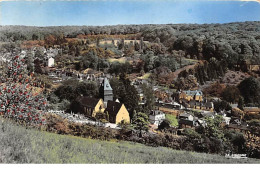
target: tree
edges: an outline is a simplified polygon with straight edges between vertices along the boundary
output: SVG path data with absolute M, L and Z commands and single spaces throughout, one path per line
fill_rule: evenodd
M 35 66 L 34 68 L 34 63 L 33 54 L 32 53 L 28 53 L 26 57 L 26 62 L 27 68 L 29 72 L 34 72 Z
M 81 82 L 73 80 L 69 80 L 67 81 L 66 81 L 59 87 L 54 91 L 54 94 L 58 96 L 60 100 L 66 99 L 70 101 L 76 100 L 77 97 L 82 95 L 85 96 L 97 96 L 98 92 L 98 88 L 96 83 L 95 82 L 91 82 L 85 83 L 87 82 Z
M 101 46 L 100 45 L 100 38 L 97 38 L 96 43 L 97 47 Z
M 232 109 L 232 108 L 229 103 L 223 100 L 221 101 L 217 100 L 219 101 L 215 101 L 214 104 L 214 108 L 216 112 L 220 112 L 222 110 L 226 110 L 227 111 Z
M 85 55 L 86 56 L 81 57 L 81 61 L 79 61 L 83 63 L 83 68 L 80 69 L 84 69 L 89 68 L 97 69 L 98 63 L 99 63 L 99 59 L 93 51 L 90 52 Z
M 38 58 L 40 60 L 44 59 L 44 54 L 43 50 L 37 49 L 35 53 L 35 58 Z
M 236 153 L 245 153 L 246 151 L 246 140 L 243 134 L 244 133 L 236 132 L 238 131 L 227 130 L 225 133 L 225 138 L 229 140 L 229 141 L 232 145 L 233 147 L 233 151 Z
M 242 98 L 240 95 L 238 103 L 238 108 L 241 110 L 243 110 L 244 102 L 243 96 Z
M 223 120 L 222 116 L 218 115 L 213 118 L 208 117 L 205 119 L 206 123 L 206 127 L 205 125 L 203 132 L 204 130 L 204 134 L 208 137 L 212 137 L 217 139 L 224 140 L 224 135 L 222 127 L 221 129 L 221 124 L 223 121 Z
M 121 103 L 124 103 L 126 107 L 130 114 L 131 119 L 133 116 L 133 111 L 139 109 L 139 107 L 138 102 L 139 104 L 139 98 L 138 93 L 135 87 L 132 85 L 131 84 L 130 80 L 126 78 L 124 74 L 120 74 L 120 79 L 114 78 L 110 80 L 110 83 L 113 90 L 114 98 L 115 99 L 119 99 Z
M 245 79 L 238 85 L 238 89 L 239 89 L 241 94 L 244 98 L 245 103 L 249 103 L 260 104 L 260 84 L 258 80 L 252 77 L 250 77 Z
M 170 128 L 170 126 L 171 124 L 169 120 L 163 120 L 163 122 L 159 124 L 158 129 L 162 131 L 162 130 L 166 130 L 166 129 Z
M 155 99 L 154 94 L 152 87 L 153 86 L 149 86 L 145 84 L 144 83 L 141 87 L 143 91 L 146 102 L 145 107 L 147 108 L 144 110 L 148 111 L 145 113 L 149 114 L 152 109 L 153 111 Z
M 240 93 L 237 87 L 233 86 L 227 86 L 223 91 L 221 95 L 223 99 L 227 101 L 228 102 L 233 103 L 238 102 L 240 95 Z
M 260 136 L 260 120 L 258 119 L 253 119 L 248 122 L 251 130 L 250 132 L 253 134 L 258 135 L 256 136 Z
M 149 125 L 149 121 L 148 117 L 145 113 L 139 112 L 136 114 L 135 114 L 132 120 L 132 124 L 134 128 L 134 129 L 139 131 L 139 137 L 142 137 L 142 131 L 148 131 Z
M 45 37 L 44 41 L 47 46 L 53 46 L 55 44 L 56 40 L 55 36 L 53 35 L 49 35 Z
M 40 94 L 34 93 L 35 87 L 33 86 L 35 82 L 34 80 L 33 73 L 28 76 L 27 67 L 24 63 L 24 59 L 20 59 L 20 56 L 16 56 L 11 59 L 11 61 L 7 64 L 8 70 L 6 73 L 0 75 L 2 80 L 4 80 L 4 83 L 1 83 L 0 90 L 0 101 L 1 109 L 0 114 L 6 117 L 24 121 L 29 124 L 39 124 L 45 121 L 42 117 L 45 113 L 46 103 L 47 105 L 47 100 Z

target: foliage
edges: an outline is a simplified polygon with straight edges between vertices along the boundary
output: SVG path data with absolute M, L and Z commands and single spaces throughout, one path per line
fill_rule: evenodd
M 208 87 L 207 86 L 204 90 L 203 88 L 203 94 L 207 95 L 208 96 L 216 97 L 220 97 L 223 92 L 224 88 L 225 90 L 225 85 L 220 83 L 218 80 L 216 83 L 212 84 Z
M 241 154 L 246 152 L 246 140 L 243 134 L 236 131 L 231 131 L 229 130 L 225 132 L 225 138 L 231 142 L 232 143 L 232 147 L 234 147 L 230 150 L 236 153 L 241 153 Z
M 142 84 L 141 87 L 141 88 L 143 91 L 145 101 L 146 101 L 145 106 L 146 108 L 144 110 L 148 111 L 145 113 L 149 114 L 152 109 L 153 111 L 154 107 L 154 103 L 155 99 L 153 90 L 152 86 L 150 86 L 146 84 Z
M 163 120 L 160 124 L 159 123 L 158 130 L 162 130 L 161 131 L 169 129 L 171 125 L 171 122 L 170 121 L 166 119 L 167 120 Z
M 97 112 L 95 116 L 96 119 L 101 121 L 102 122 L 108 122 L 109 118 L 108 115 L 109 117 L 108 113 L 106 113 L 99 111 L 101 112 Z
M 249 103 L 260 104 L 260 84 L 258 80 L 252 77 L 250 77 L 245 79 L 238 85 L 238 89 L 239 89 L 242 96 L 243 96 L 245 103 Z
M 64 82 L 63 83 L 63 84 L 57 88 L 54 92 L 55 95 L 59 97 L 60 100 L 66 99 L 70 101 L 76 100 L 77 97 L 82 95 L 85 96 L 98 96 L 98 88 L 96 83 L 94 82 L 81 82 L 74 80 L 68 80 Z
M 110 65 L 108 72 L 111 74 L 115 74 L 116 76 L 120 74 L 123 74 L 132 73 L 132 69 L 133 69 L 131 64 L 128 62 L 121 63 L 118 61 L 114 61 L 116 62 L 112 62 Z
M 221 126 L 221 124 L 223 121 L 223 120 L 222 116 L 218 115 L 217 115 L 213 118 L 208 117 L 204 120 L 206 121 L 206 125 L 203 129 L 203 134 L 205 134 L 205 136 L 214 138 L 222 140 L 225 140 L 223 130 Z
M 218 100 L 213 102 L 215 111 L 217 112 L 221 112 L 220 111 L 224 110 L 228 111 L 232 109 L 232 108 L 229 103 L 223 100 L 219 101 L 221 100 Z
M 198 86 L 198 82 L 196 77 L 192 75 L 188 75 L 188 76 L 184 78 L 185 77 L 181 77 L 177 78 L 177 79 L 174 84 L 177 89 L 187 90 L 197 88 Z
M 235 86 L 227 86 L 223 91 L 221 95 L 221 96 L 223 99 L 224 100 L 231 103 L 237 103 L 239 99 L 240 95 L 240 93 L 237 87 Z
M 259 163 L 259 161 L 255 159 L 231 160 L 222 156 L 209 154 L 174 150 L 163 147 L 151 147 L 136 143 L 130 142 L 125 142 L 103 141 L 63 135 L 59 135 L 51 133 L 29 129 L 14 125 L 8 122 L 3 122 L 0 119 L 0 141 L 1 139 L 0 147 L 1 151 L 0 162 L 3 163 L 46 163 L 103 163 L 169 163 Z M 1 129 L 7 129 L 4 131 Z
M 132 85 L 131 84 L 130 80 L 126 78 L 127 77 L 123 74 L 121 74 L 119 79 L 115 78 L 110 79 L 110 83 L 113 90 L 114 99 L 119 99 L 120 102 L 125 104 L 126 107 L 130 114 L 131 119 L 133 116 L 133 111 L 139 109 L 138 103 L 139 101 L 139 97 L 136 88 Z
M 251 131 L 250 132 L 258 136 L 260 136 L 260 120 L 258 119 L 253 119 L 249 121 L 248 120 L 249 127 L 250 125 Z
M 190 128 L 186 128 L 183 130 L 183 134 L 193 139 L 197 138 L 198 139 L 202 138 L 202 135 L 194 130 Z
M 136 113 L 132 119 L 132 124 L 134 128 L 134 129 L 139 131 L 139 136 L 142 136 L 142 131 L 148 131 L 149 126 L 147 125 L 149 125 L 149 121 L 148 116 L 144 113 L 139 112 L 137 113 Z
M 240 96 L 238 102 L 238 108 L 241 110 L 243 110 L 244 105 L 244 101 L 243 97 Z
M 47 101 L 42 95 L 35 92 L 35 79 L 32 74 L 28 74 L 26 67 L 28 67 L 24 63 L 24 59 L 21 59 L 18 55 L 10 59 L 12 60 L 7 64 L 8 71 L 1 75 L 0 79 L 5 81 L 1 83 L 0 90 L 0 96 L 1 114 L 5 117 L 12 118 L 18 120 L 22 120 L 30 124 L 41 124 L 44 120 L 41 115 L 45 114 L 45 109 Z

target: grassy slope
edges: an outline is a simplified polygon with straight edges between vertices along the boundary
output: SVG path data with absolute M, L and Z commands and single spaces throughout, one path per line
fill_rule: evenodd
M 183 151 L 178 151 L 161 147 L 156 148 L 128 142 L 102 141 L 62 135 L 39 131 L 32 129 L 26 129 L 23 127 L 15 126 L 9 123 L 3 123 L 0 118 L 0 162 L 7 163 L 260 163 L 260 160 L 249 159 L 247 160 L 232 160 L 216 155 L 205 154 Z
M 178 127 L 178 121 L 176 117 L 176 116 L 170 114 L 166 114 L 166 119 L 169 120 L 172 126 Z

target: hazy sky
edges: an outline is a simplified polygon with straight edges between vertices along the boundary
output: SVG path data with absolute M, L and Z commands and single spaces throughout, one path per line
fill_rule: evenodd
M 105 25 L 128 24 L 156 24 L 179 23 L 223 23 L 241 21 L 260 21 L 260 3 L 255 2 L 223 1 L 179 1 L 138 1 L 111 1 L 76 1 L 72 2 L 66 1 L 44 1 L 40 2 L 24 1 L 9 1 L 0 2 L 1 14 L 0 25 L 22 25 L 41 26 L 74 25 Z

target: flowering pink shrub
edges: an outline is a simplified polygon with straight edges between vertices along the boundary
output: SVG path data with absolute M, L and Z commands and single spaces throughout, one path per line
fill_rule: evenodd
M 0 76 L 2 83 L 0 83 L 0 115 L 3 115 L 5 117 L 12 118 L 18 120 L 22 120 L 30 124 L 41 124 L 45 121 L 42 117 L 45 112 L 47 101 L 42 95 L 36 94 L 33 93 L 33 86 L 34 82 L 33 74 L 28 74 L 26 64 L 24 64 L 24 59 L 20 59 L 20 56 L 16 56 L 11 59 L 11 61 L 7 63 L 7 70 L 4 74 Z

